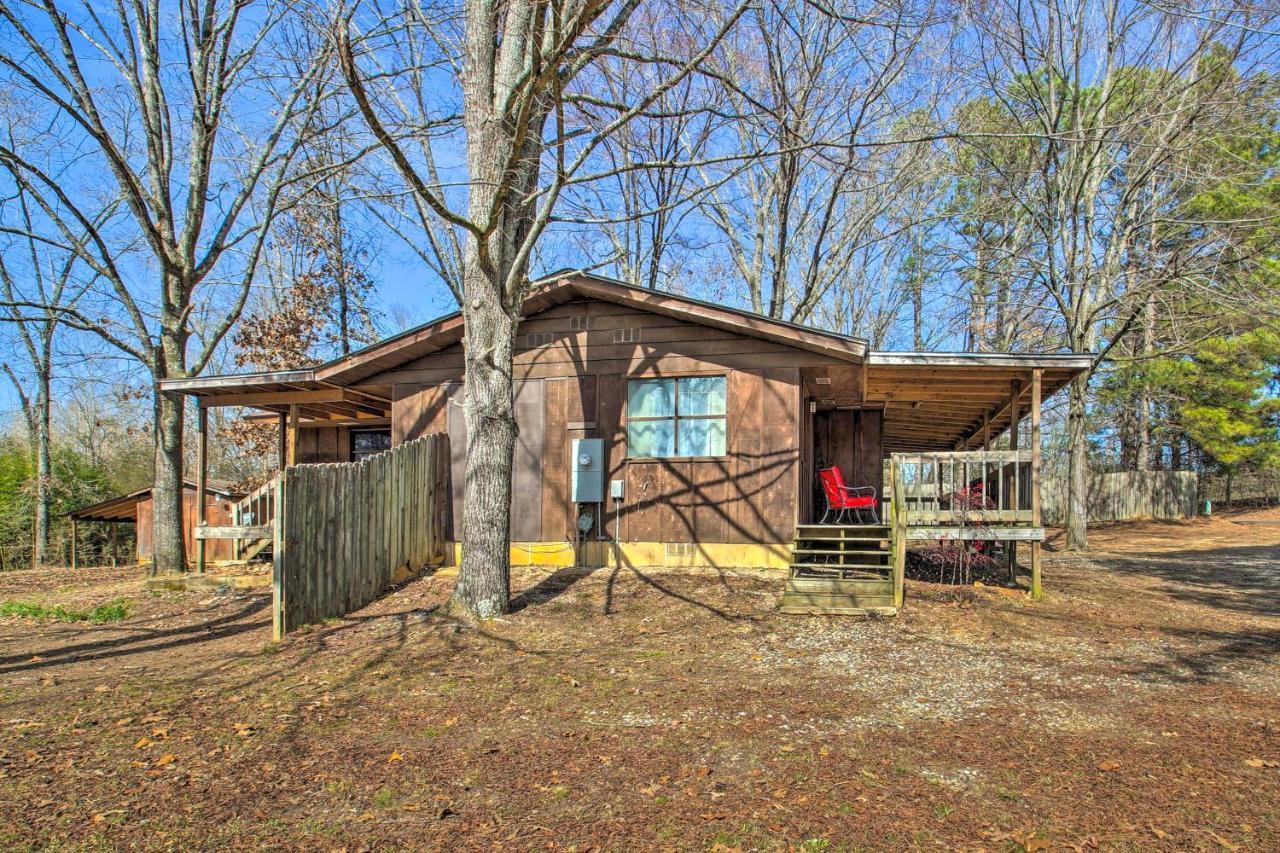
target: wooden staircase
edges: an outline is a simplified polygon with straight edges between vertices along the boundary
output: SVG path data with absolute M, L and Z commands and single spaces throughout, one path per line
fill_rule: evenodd
M 782 601 L 781 612 L 791 614 L 830 615 L 894 615 L 897 611 L 894 583 L 894 538 L 892 528 L 886 524 L 873 525 L 798 525 L 795 532 L 793 558 Z
M 195 539 L 232 539 L 232 558 L 229 565 L 243 565 L 251 562 L 269 559 L 273 549 L 274 534 L 275 497 L 278 478 L 273 478 L 232 505 L 232 524 L 228 526 L 197 525 L 194 529 Z
M 236 526 L 245 533 L 252 534 L 245 538 L 235 540 L 234 548 L 236 561 L 248 562 L 264 557 L 271 552 L 274 541 L 273 525 L 275 513 L 275 501 L 277 478 L 273 478 L 250 493 L 233 508 L 233 518 Z M 251 537 L 253 533 L 263 534 L 256 538 Z

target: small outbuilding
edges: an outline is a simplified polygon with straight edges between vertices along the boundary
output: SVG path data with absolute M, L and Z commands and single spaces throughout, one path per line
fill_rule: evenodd
M 112 562 L 119 560 L 114 546 L 118 540 L 114 525 L 128 524 L 134 526 L 136 549 L 136 560 L 139 565 L 148 565 L 152 560 L 152 529 L 153 509 L 152 488 L 148 487 L 72 511 L 67 514 L 72 523 L 72 566 L 79 563 L 77 526 L 81 522 L 96 522 L 112 524 Z M 229 484 L 217 484 L 211 481 L 206 485 L 205 516 L 208 523 L 215 525 L 231 524 L 234 503 L 244 497 L 243 493 L 231 489 Z M 186 553 L 193 554 L 195 542 L 193 533 L 198 515 L 196 511 L 197 484 L 193 481 L 184 481 L 183 506 L 183 534 Z M 233 542 L 229 540 L 209 540 L 207 558 L 211 562 L 230 562 L 233 558 Z

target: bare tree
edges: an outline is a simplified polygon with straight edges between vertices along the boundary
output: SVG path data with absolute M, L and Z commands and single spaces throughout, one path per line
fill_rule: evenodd
M 663 92 L 644 113 L 609 136 L 601 145 L 600 159 L 614 171 L 611 177 L 576 186 L 566 193 L 556 221 L 591 226 L 574 234 L 581 256 L 614 272 L 619 279 L 652 289 L 686 286 L 693 255 L 706 247 L 710 239 L 695 226 L 696 198 L 708 190 L 697 166 L 715 155 L 709 146 L 725 118 L 725 107 L 706 108 L 719 83 L 701 76 L 691 76 Z M 593 126 L 603 126 L 612 119 L 615 104 L 635 103 L 663 81 L 664 68 L 608 56 L 598 64 L 585 93 L 575 97 L 575 105 Z M 682 43 L 686 38 L 682 20 L 656 4 L 640 8 L 631 29 L 644 28 L 653 44 Z M 590 96 L 597 89 L 599 104 Z M 750 163 L 751 154 L 740 162 Z
M 909 2 L 823 8 L 814 4 L 794 4 L 777 1 L 755 6 L 726 55 L 722 76 L 737 81 L 731 99 L 736 117 L 731 124 L 732 144 L 744 152 L 772 151 L 767 159 L 725 181 L 712 167 L 703 171 L 712 187 L 701 208 L 718 232 L 756 312 L 796 322 L 807 322 L 831 290 L 846 287 L 845 303 L 866 284 L 857 280 L 860 254 L 884 236 L 885 216 L 894 209 L 898 184 L 894 173 L 911 165 L 909 158 L 892 156 L 894 134 L 910 109 L 928 110 L 915 96 L 928 95 L 908 73 L 933 20 L 932 4 Z
M 6 360 L 1 367 L 10 380 L 21 407 L 34 458 L 34 527 L 32 539 L 32 567 L 47 564 L 50 527 L 53 384 L 55 371 L 55 341 L 62 324 L 61 307 L 75 307 L 91 282 L 78 277 L 80 264 L 75 252 L 53 250 L 34 237 L 33 213 L 26 190 L 18 186 L 13 197 L 4 200 L 0 221 L 15 221 L 26 234 L 12 237 L 8 252 L 0 252 L 0 297 L 4 302 L 2 319 L 11 323 L 21 361 L 17 369 Z M 107 205 L 94 224 L 99 225 L 113 216 L 115 205 Z M 49 306 L 42 309 L 27 308 L 23 304 Z M 11 126 L 8 140 L 15 139 Z
M 62 155 L 69 166 L 58 176 L 41 167 L 42 157 L 21 146 L 0 145 L 0 162 L 12 182 L 30 197 L 40 216 L 30 225 L 7 225 L 8 231 L 74 254 L 102 285 L 89 302 L 76 307 L 54 306 L 66 326 L 95 334 L 144 366 L 152 381 L 200 373 L 235 322 L 248 296 L 258 258 L 287 183 L 310 179 L 289 169 L 318 112 L 313 84 L 326 70 L 325 41 L 302 64 L 302 73 L 279 59 L 311 46 L 291 3 L 273 1 L 251 7 L 235 0 L 184 0 L 171 8 L 146 0 L 121 0 L 117 3 L 0 0 L 0 67 L 9 86 L 50 117 L 65 142 Z M 186 570 L 180 512 L 184 419 L 181 400 L 154 393 L 154 572 Z M 104 203 L 119 196 L 122 214 L 100 221 Z M 127 256 L 137 241 L 140 258 Z
M 1046 317 L 1070 351 L 1105 356 L 1141 322 L 1151 294 L 1171 281 L 1170 272 L 1188 252 L 1146 254 L 1141 265 L 1130 261 L 1168 221 L 1181 217 L 1186 228 L 1194 216 L 1181 204 L 1188 186 L 1222 178 L 1201 172 L 1204 143 L 1231 121 L 1225 105 L 1239 103 L 1237 70 L 1270 65 L 1277 47 L 1267 33 L 1276 24 L 1276 11 L 1244 0 L 1214 5 L 1169 6 L 1111 0 L 1031 4 L 1009 0 L 983 6 L 975 27 L 982 53 L 981 82 L 1001 118 L 1003 135 L 1033 141 L 1025 159 L 978 155 L 1003 184 L 1000 203 L 1018 207 L 1025 225 L 1017 240 L 1033 247 L 1017 257 L 1016 272 L 999 268 L 1010 256 L 1005 250 L 974 262 L 975 270 L 993 277 L 1020 275 L 1043 294 Z M 1069 454 L 1068 545 L 1087 548 L 1085 489 L 1088 461 L 1087 403 L 1090 375 L 1082 375 L 1069 388 L 1068 439 Z M 1176 275 L 1180 287 L 1211 287 L 1212 277 Z
M 671 45 L 658 52 L 626 35 L 639 0 L 614 4 L 571 0 L 549 4 L 466 0 L 461 20 L 431 15 L 415 4 L 385 9 L 370 3 L 361 37 L 355 38 L 353 17 L 345 15 L 337 30 L 343 68 L 360 113 L 421 205 L 464 236 L 460 265 L 461 307 L 466 326 L 465 361 L 466 464 L 462 529 L 462 564 L 452 601 L 462 612 L 486 619 L 509 609 L 509 557 L 512 453 L 516 436 L 512 358 L 515 333 L 528 287 L 530 258 L 566 187 L 615 174 L 615 167 L 591 168 L 603 143 L 642 114 L 701 65 L 745 11 L 745 3 L 722 15 L 703 9 L 706 31 L 681 54 Z M 420 148 L 459 120 L 422 105 L 378 94 L 396 83 L 396 70 L 413 69 L 422 58 L 448 56 L 460 97 L 466 164 L 457 177 L 466 191 L 450 193 L 435 166 L 440 157 L 424 158 Z M 624 58 L 665 70 L 650 90 L 630 103 L 599 104 L 612 115 L 602 127 L 574 121 L 579 79 L 605 57 Z M 388 71 L 376 75 L 364 69 L 376 63 Z

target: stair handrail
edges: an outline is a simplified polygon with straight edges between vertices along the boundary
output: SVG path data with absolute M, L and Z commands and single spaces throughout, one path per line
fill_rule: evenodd
M 249 523 L 257 525 L 267 525 L 274 519 L 274 501 L 275 485 L 279 475 L 277 474 L 255 489 L 251 491 L 243 498 L 235 504 L 235 512 L 234 519 L 237 526 L 245 524 L 244 518 L 246 511 L 253 515 Z M 258 504 L 265 505 L 267 517 L 260 519 L 256 517 L 256 512 L 254 508 Z

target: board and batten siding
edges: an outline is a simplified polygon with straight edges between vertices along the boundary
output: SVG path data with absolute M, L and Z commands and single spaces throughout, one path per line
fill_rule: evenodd
M 340 426 L 333 427 L 309 427 L 298 431 L 298 460 L 300 464 L 316 464 L 346 462 L 350 462 L 350 436 L 348 428 Z
M 574 539 L 576 513 L 570 501 L 571 441 L 575 438 L 603 438 L 607 447 L 607 478 L 624 480 L 624 500 L 619 515 L 610 501 L 605 504 L 604 532 L 625 542 L 789 543 L 797 509 L 801 412 L 800 366 L 834 363 L 829 357 L 598 300 L 562 304 L 526 319 L 520 326 L 515 356 L 516 404 L 520 435 L 514 461 L 512 541 L 565 542 Z M 626 459 L 625 414 L 628 380 L 642 376 L 726 375 L 728 399 L 727 448 L 722 458 Z M 392 445 L 435 431 L 447 431 L 451 438 L 454 518 L 460 518 L 465 458 L 465 419 L 462 407 L 462 349 L 456 345 L 367 380 L 371 384 L 393 384 Z

